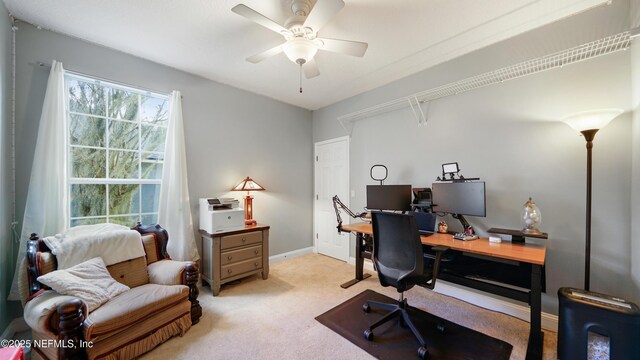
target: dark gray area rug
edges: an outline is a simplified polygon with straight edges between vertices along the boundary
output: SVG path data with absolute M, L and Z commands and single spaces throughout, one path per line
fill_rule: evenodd
M 418 359 L 417 351 L 419 344 L 409 329 L 400 325 L 398 320 L 390 322 L 374 330 L 374 341 L 369 341 L 364 338 L 363 333 L 368 327 L 386 314 L 384 310 L 371 309 L 370 313 L 365 313 L 362 309 L 362 305 L 368 300 L 392 303 L 398 301 L 371 290 L 366 290 L 361 293 L 321 315 L 317 316 L 316 320 L 342 336 L 372 355 L 380 359 Z M 445 359 L 449 360 L 460 359 L 483 359 L 492 360 L 509 359 L 513 346 L 510 344 L 440 318 L 415 308 L 409 308 L 410 314 L 415 325 L 427 342 L 427 347 L 430 360 Z M 443 334 L 437 330 L 437 325 L 442 323 L 446 326 Z

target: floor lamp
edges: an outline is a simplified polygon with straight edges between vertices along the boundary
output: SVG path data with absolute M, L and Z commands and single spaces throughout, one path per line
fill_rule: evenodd
M 257 221 L 253 220 L 252 204 L 253 196 L 250 195 L 250 191 L 261 191 L 266 189 L 258 184 L 252 179 L 249 177 L 244 178 L 238 185 L 233 188 L 232 191 L 247 191 L 247 194 L 244 198 L 245 225 L 255 225 Z
M 586 196 L 586 219 L 585 242 L 585 271 L 584 290 L 589 291 L 590 283 L 590 263 L 591 241 L 591 204 L 592 182 L 592 151 L 595 134 L 612 120 L 623 112 L 623 110 L 615 109 L 603 109 L 577 113 L 564 118 L 561 120 L 583 135 L 586 141 L 587 157 Z

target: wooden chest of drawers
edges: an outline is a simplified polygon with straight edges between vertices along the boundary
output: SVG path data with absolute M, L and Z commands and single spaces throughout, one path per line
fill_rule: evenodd
M 269 269 L 269 254 L 268 250 L 269 236 L 269 226 L 263 224 L 247 225 L 242 229 L 227 231 L 222 231 L 212 234 L 200 229 L 202 244 L 202 257 L 201 276 L 202 280 L 210 285 L 214 296 L 218 295 L 222 284 L 248 276 L 260 273 L 263 279 L 267 280 Z

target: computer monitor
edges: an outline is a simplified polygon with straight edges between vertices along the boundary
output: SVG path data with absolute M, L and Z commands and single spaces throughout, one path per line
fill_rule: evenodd
M 486 216 L 485 181 L 476 181 L 472 182 L 441 182 L 432 184 L 432 193 L 433 211 L 454 214 L 482 217 Z
M 367 209 L 372 210 L 387 210 L 406 211 L 410 210 L 411 196 L 412 196 L 411 189 L 411 185 L 367 185 Z

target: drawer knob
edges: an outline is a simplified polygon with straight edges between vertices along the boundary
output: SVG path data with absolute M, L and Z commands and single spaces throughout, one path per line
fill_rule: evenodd
M 231 271 L 233 270 L 229 269 L 227 270 L 228 274 L 231 274 L 233 272 Z
M 260 252 L 256 249 L 255 251 L 254 249 L 254 253 L 257 254 Z
M 242 241 L 242 242 L 246 242 L 246 240 L 243 236 Z
M 255 267 L 258 267 L 260 265 L 258 264 L 260 263 L 256 262 L 254 263 Z
M 228 260 L 232 260 L 232 256 L 230 254 L 227 258 Z

